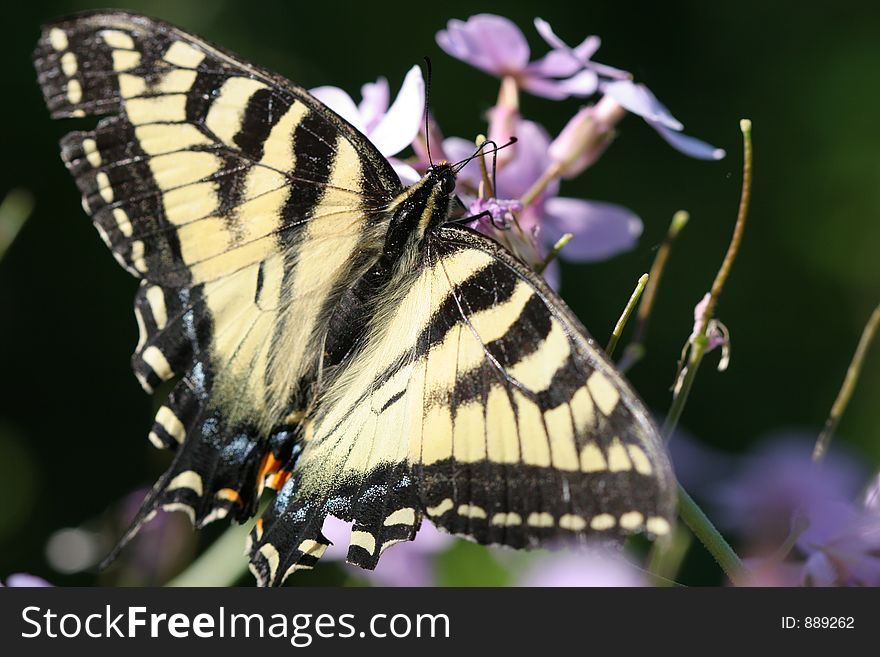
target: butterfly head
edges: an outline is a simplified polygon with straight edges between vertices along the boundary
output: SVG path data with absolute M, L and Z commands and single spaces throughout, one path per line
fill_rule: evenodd
M 426 173 L 426 178 L 430 179 L 440 194 L 450 195 L 455 191 L 457 171 L 454 166 L 444 160 L 429 167 Z
M 449 162 L 440 162 L 431 166 L 420 180 L 413 185 L 405 189 L 388 208 L 392 214 L 386 239 L 385 253 L 393 253 L 398 255 L 409 246 L 418 246 L 429 231 L 447 221 L 455 188 L 457 171 Z

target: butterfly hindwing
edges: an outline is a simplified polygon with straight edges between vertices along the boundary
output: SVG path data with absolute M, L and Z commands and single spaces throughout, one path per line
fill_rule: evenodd
M 642 531 L 659 536 L 669 531 L 675 507 L 670 463 L 646 410 L 559 298 L 540 278 L 490 239 L 468 229 L 447 225 L 427 234 L 414 270 L 384 307 L 387 313 L 373 321 L 362 347 L 322 394 L 291 481 L 265 516 L 259 535 L 252 536 L 254 569 L 263 583 L 278 583 L 308 556 L 295 546 L 314 538 L 306 530 L 318 527 L 327 513 L 355 522 L 348 560 L 372 568 L 384 548 L 412 536 L 424 516 L 446 530 L 482 543 L 528 548 L 565 538 L 616 537 Z M 299 518 L 303 531 L 290 534 L 291 518 Z M 372 491 L 371 505 L 364 505 L 365 491 Z M 261 556 L 265 551 L 276 556 L 271 564 Z
M 434 272 L 432 283 L 443 289 L 420 343 L 429 345 L 418 361 L 435 388 L 426 394 L 420 457 L 414 464 L 428 517 L 443 528 L 485 542 L 525 548 L 568 536 L 621 535 L 642 531 L 657 535 L 667 533 L 673 517 L 674 503 L 671 467 L 646 410 L 558 296 L 536 275 L 492 241 L 465 229 L 445 226 L 426 244 L 426 267 Z

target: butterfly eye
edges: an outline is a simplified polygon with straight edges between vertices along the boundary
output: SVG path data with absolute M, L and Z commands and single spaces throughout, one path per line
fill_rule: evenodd
M 444 176 L 441 182 L 441 190 L 443 194 L 451 194 L 455 191 L 456 181 L 455 176 L 450 171 L 449 175 Z

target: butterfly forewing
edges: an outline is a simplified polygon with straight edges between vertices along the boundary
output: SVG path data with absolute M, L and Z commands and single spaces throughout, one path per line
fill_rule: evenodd
M 271 455 L 272 436 L 286 436 L 287 418 L 307 402 L 325 318 L 334 301 L 378 254 L 385 229 L 381 209 L 400 191 L 400 184 L 389 164 L 364 137 L 302 89 L 163 22 L 123 13 L 94 13 L 46 25 L 34 56 L 39 80 L 53 118 L 104 115 L 95 130 L 69 133 L 62 141 L 62 156 L 83 194 L 83 205 L 119 263 L 143 281 L 134 307 L 141 334 L 133 361 L 136 376 L 147 391 L 174 377 L 183 378 L 158 415 L 150 436 L 155 444 L 181 449 L 173 466 L 159 483 L 147 511 L 162 501 L 189 509 L 199 522 L 233 508 L 243 517 L 252 512 L 258 475 L 280 486 L 280 469 L 290 456 L 291 445 L 285 438 Z

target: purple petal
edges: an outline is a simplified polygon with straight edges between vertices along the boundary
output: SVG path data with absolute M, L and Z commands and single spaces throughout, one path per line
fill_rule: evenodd
M 566 233 L 574 235 L 559 255 L 569 261 L 582 262 L 606 259 L 626 250 L 633 248 L 642 232 L 642 223 L 638 216 L 626 208 L 609 203 L 568 198 L 549 198 L 545 205 L 545 220 L 542 225 L 542 241 L 551 246 Z
M 543 57 L 529 64 L 525 69 L 526 75 L 533 75 L 541 77 L 553 77 L 557 78 L 566 77 L 574 74 L 583 68 L 581 62 L 576 59 L 570 52 L 561 50 L 552 50 Z
M 646 120 L 660 135 L 665 140 L 675 149 L 684 154 L 697 159 L 708 160 L 718 160 L 723 159 L 726 155 L 725 151 L 700 140 L 672 130 L 661 124 L 650 120 Z
M 458 137 L 450 137 L 443 140 L 443 149 L 450 162 L 459 162 L 471 156 L 474 152 L 476 148 L 474 142 Z M 475 189 L 477 188 L 481 179 L 481 171 L 477 160 L 472 160 L 459 172 L 458 177 L 459 182 L 469 185 Z
M 412 185 L 419 181 L 422 177 L 416 169 L 400 160 L 392 157 L 388 159 L 392 166 L 404 185 L 407 186 Z
M 447 53 L 480 69 L 496 76 L 515 74 L 523 69 L 527 65 L 530 53 L 527 41 L 517 26 L 508 19 L 493 14 L 481 14 L 470 17 L 465 23 L 459 20 L 450 20 L 447 25 L 447 30 L 440 31 L 436 36 L 437 43 Z
M 740 529 L 752 542 L 776 544 L 788 535 L 791 514 L 800 509 L 808 511 L 834 501 L 843 502 L 851 500 L 861 479 L 861 469 L 858 462 L 833 449 L 826 456 L 821 468 L 817 468 L 811 457 L 814 437 L 797 434 L 781 434 L 775 436 L 754 453 L 743 459 L 739 472 L 716 486 L 710 495 L 718 508 L 718 518 L 728 527 Z
M 863 496 L 862 501 L 863 507 L 867 510 L 875 513 L 880 514 L 880 474 L 876 474 L 872 479 Z
M 535 76 L 523 76 L 520 80 L 521 88 L 535 95 L 555 100 L 561 100 L 572 96 L 579 97 L 589 97 L 597 91 L 599 84 L 598 75 L 591 70 L 583 70 L 569 78 L 561 80 L 548 79 Z
M 612 556 L 592 551 L 585 553 L 560 553 L 540 560 L 522 580 L 519 585 L 529 587 L 635 587 L 648 585 L 643 575 L 622 556 Z
M 561 272 L 558 258 L 554 258 L 544 270 L 541 274 L 545 281 L 552 289 L 558 293 L 561 287 Z
M 12 588 L 16 587 L 21 588 L 52 587 L 53 585 L 47 581 L 39 577 L 24 573 L 19 573 L 8 576 L 5 586 Z
M 366 134 L 366 127 L 363 122 L 358 108 L 348 93 L 336 87 L 330 86 L 321 86 L 310 90 L 311 94 L 359 130 Z
M 536 17 L 534 20 L 534 25 L 539 34 L 551 48 L 558 50 L 569 50 L 569 46 L 556 35 L 549 23 L 540 17 Z
M 631 79 L 631 74 L 620 69 L 595 62 L 590 59 L 600 47 L 601 39 L 594 35 L 589 36 L 580 44 L 572 49 L 555 34 L 549 24 L 540 18 L 535 18 L 535 27 L 545 41 L 554 49 L 543 58 L 529 65 L 528 70 L 548 76 L 561 77 L 570 75 L 581 68 L 588 68 L 601 75 L 615 79 Z
M 362 100 L 358 107 L 358 111 L 362 119 L 368 133 L 372 131 L 388 110 L 390 93 L 387 78 L 381 77 L 374 83 L 367 83 L 363 85 L 361 90 Z
M 368 134 L 371 140 L 384 156 L 388 157 L 396 154 L 408 146 L 415 140 L 423 120 L 425 97 L 424 83 L 420 68 L 414 65 L 407 74 L 400 91 L 391 106 L 373 130 Z
M 587 37 L 577 46 L 573 50 L 574 53 L 581 62 L 588 62 L 593 55 L 597 52 L 601 45 L 601 40 L 597 35 L 592 35 Z
M 551 163 L 548 153 L 550 138 L 545 129 L 535 122 L 523 120 L 517 124 L 516 131 L 517 143 L 509 148 L 516 150 L 514 156 L 505 167 L 498 171 L 496 190 L 496 197 L 506 199 L 514 199 L 522 197 L 542 175 Z M 558 187 L 558 182 L 549 186 L 546 195 L 553 195 Z
M 344 561 L 347 553 L 351 532 L 351 523 L 344 521 L 333 516 L 326 516 L 321 532 L 331 543 L 321 558 L 326 561 Z
M 627 80 L 616 80 L 602 84 L 602 91 L 611 97 L 630 112 L 639 115 L 649 121 L 658 122 L 674 130 L 680 130 L 684 127 L 678 120 L 674 118 L 668 110 L 645 85 Z

